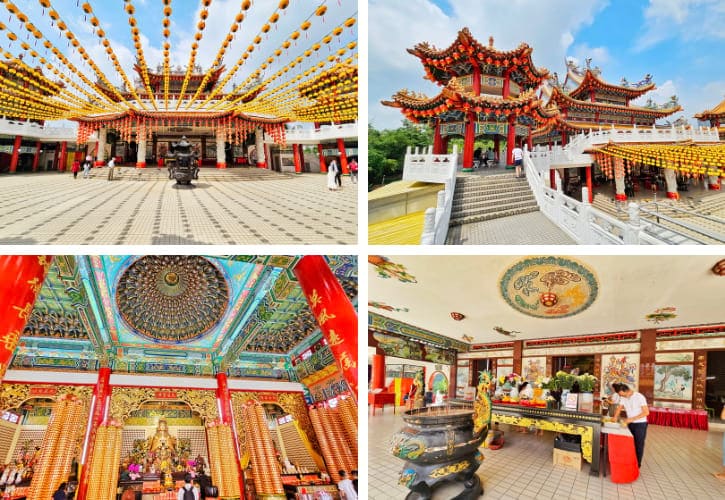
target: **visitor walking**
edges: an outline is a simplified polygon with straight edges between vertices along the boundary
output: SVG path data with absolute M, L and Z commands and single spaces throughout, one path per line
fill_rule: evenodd
M 514 164 L 516 172 L 516 178 L 522 177 L 522 167 L 523 155 L 523 151 L 518 145 L 512 150 Z
M 336 180 L 338 168 L 337 164 L 335 159 L 333 159 L 328 166 L 327 177 L 327 184 L 328 190 L 333 191 L 337 189 L 337 184 Z
M 613 419 L 616 421 L 622 409 L 626 411 L 627 417 L 624 421 L 627 425 L 634 438 L 635 450 L 639 467 L 641 467 L 647 431 L 647 417 L 649 414 L 649 410 L 646 399 L 641 393 L 635 392 L 625 384 L 620 384 L 618 390 L 618 394 L 620 398 L 618 406 Z
M 486 167 L 494 167 L 495 157 L 493 149 L 489 147 L 487 152 L 486 153 Z
M 184 479 L 184 485 L 178 490 L 177 500 L 200 500 L 200 491 L 196 488 L 194 488 L 191 482 L 192 480 L 191 475 L 187 474 Z
M 342 182 L 341 180 L 342 176 L 342 172 L 341 165 L 336 165 L 337 168 L 335 176 L 335 180 L 337 184 L 337 185 L 341 190 L 342 186 Z
M 79 171 L 80 171 L 80 161 L 76 159 L 76 160 L 73 161 L 71 170 L 73 174 L 73 178 L 76 179 Z
M 107 165 L 109 169 L 108 174 L 108 181 L 113 180 L 114 176 L 114 172 L 115 162 L 114 158 L 111 158 L 108 163 L 108 165 Z
M 92 163 L 92 157 L 88 154 L 85 159 L 85 161 L 83 165 L 84 173 L 83 177 L 85 178 L 89 178 L 90 174 L 90 170 Z
M 352 184 L 356 184 L 357 182 L 358 169 L 358 165 L 357 161 L 353 158 L 349 166 L 350 168 L 351 176 L 351 180 Z
M 67 500 L 67 496 L 66 491 L 67 484 L 66 482 L 62 482 L 54 493 L 52 499 L 53 500 Z
M 346 477 L 346 472 L 340 469 L 339 474 L 342 480 L 337 483 L 338 488 L 340 492 L 340 496 L 342 500 L 357 500 L 358 497 L 353 484 L 351 480 Z

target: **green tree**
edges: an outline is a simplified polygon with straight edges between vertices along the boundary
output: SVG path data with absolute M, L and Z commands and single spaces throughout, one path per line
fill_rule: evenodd
M 408 146 L 414 147 L 426 147 L 432 144 L 432 130 L 427 126 L 415 124 L 405 119 L 400 127 L 393 130 L 377 130 L 370 124 L 368 131 L 368 176 L 370 187 L 383 184 L 400 178 L 402 174 L 405 153 Z

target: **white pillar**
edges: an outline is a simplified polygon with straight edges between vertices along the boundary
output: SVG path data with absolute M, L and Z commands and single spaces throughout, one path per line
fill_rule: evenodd
M 267 168 L 266 161 L 264 145 L 263 138 L 264 140 L 264 132 L 261 127 L 257 127 L 255 131 L 255 147 L 257 158 L 257 167 L 262 168 Z
M 98 131 L 98 141 L 95 166 L 100 166 L 104 165 L 105 155 L 105 149 L 107 137 L 107 128 L 100 128 Z
M 138 127 L 137 130 L 137 157 L 136 168 L 146 168 L 146 131 L 144 127 Z
M 667 197 L 671 199 L 679 199 L 679 195 L 677 189 L 676 173 L 673 169 L 665 168 L 664 167 L 663 171 L 666 184 Z
M 615 172 L 615 199 L 622 201 L 626 200 L 627 198 L 625 193 L 625 189 L 624 176 L 617 176 Z
M 216 132 L 216 146 L 217 168 L 223 169 L 227 167 L 226 163 L 225 150 L 225 143 L 226 135 L 223 129 L 219 128 Z

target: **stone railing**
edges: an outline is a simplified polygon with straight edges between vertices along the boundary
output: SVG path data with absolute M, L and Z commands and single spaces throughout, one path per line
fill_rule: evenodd
M 357 123 L 348 123 L 350 124 L 330 125 L 324 125 L 317 129 L 306 129 L 302 128 L 296 129 L 289 129 L 285 132 L 287 144 L 316 143 L 323 141 L 334 140 L 340 138 L 344 139 L 349 138 L 358 138 L 358 127 Z
M 532 157 L 534 152 L 524 151 L 524 162 L 527 178 L 541 212 L 575 241 L 579 244 L 656 245 L 670 244 L 678 240 L 682 243 L 695 244 L 706 244 L 708 238 L 725 242 L 722 236 L 687 223 L 659 216 L 670 225 L 661 224 L 656 218 L 652 217 L 652 208 L 648 206 L 642 207 L 632 201 L 628 206 L 629 221 L 622 221 L 593 207 L 588 201 L 588 192 L 586 187 L 582 188 L 582 203 L 564 194 L 561 187 L 561 177 L 555 172 L 556 190 L 547 186 L 549 170 L 541 170 Z
M 30 140 L 34 139 L 47 142 L 50 141 L 64 141 L 75 142 L 77 135 L 77 128 L 66 126 L 59 126 L 41 125 L 37 123 L 24 121 L 14 120 L 0 119 L 0 134 L 7 135 L 19 135 Z
M 432 146 L 420 152 L 417 147 L 413 153 L 408 146 L 405 158 L 403 176 L 403 180 L 436 183 L 444 184 L 444 189 L 438 192 L 437 204 L 436 208 L 427 208 L 425 215 L 424 227 L 421 239 L 421 244 L 444 244 L 447 236 L 456 181 L 456 173 L 458 165 L 458 150 L 454 145 L 453 154 L 437 155 L 432 154 Z

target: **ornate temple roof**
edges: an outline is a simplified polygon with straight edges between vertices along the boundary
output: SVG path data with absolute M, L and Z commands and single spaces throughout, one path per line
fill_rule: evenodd
M 675 99 L 663 106 L 659 106 L 652 104 L 649 106 L 628 106 L 599 102 L 593 102 L 589 100 L 574 98 L 571 94 L 567 94 L 558 87 L 554 87 L 551 91 L 548 104 L 554 104 L 559 108 L 604 111 L 611 113 L 628 115 L 648 116 L 657 119 L 666 117 L 682 109 Z
M 511 71 L 511 80 L 526 88 L 538 87 L 549 74 L 547 69 L 535 67 L 531 58 L 532 48 L 525 43 L 521 43 L 516 49 L 509 51 L 501 51 L 493 47 L 493 37 L 489 37 L 489 45 L 483 45 L 475 39 L 468 28 L 464 28 L 458 32 L 456 40 L 446 49 L 438 49 L 425 42 L 417 44 L 413 49 L 407 49 L 409 53 L 419 58 L 424 66 L 428 79 L 442 85 L 446 85 L 452 77 L 458 77 L 472 74 L 472 68 L 474 64 L 480 67 L 482 75 L 501 75 L 507 71 Z
M 725 99 L 716 106 L 710 110 L 705 110 L 693 116 L 700 120 L 710 120 L 714 118 L 718 118 L 721 119 L 725 118 Z
M 601 72 L 598 67 L 590 68 L 590 61 L 588 58 L 586 62 L 587 66 L 584 70 L 580 70 L 576 64 L 570 60 L 567 61 L 567 75 L 563 85 L 565 88 L 570 80 L 576 87 L 568 93 L 573 99 L 590 100 L 590 94 L 592 90 L 597 92 L 606 94 L 626 97 L 628 99 L 635 99 L 654 89 L 655 85 L 651 80 L 651 75 L 646 75 L 640 82 L 631 84 L 623 78 L 621 83 L 618 85 L 607 82 L 601 78 Z

